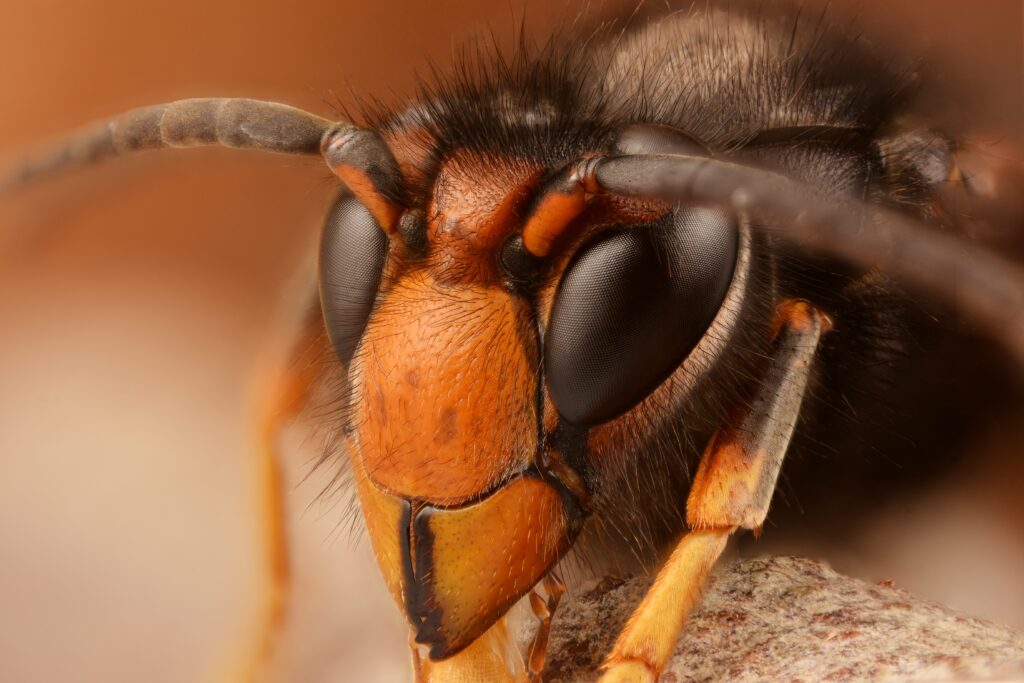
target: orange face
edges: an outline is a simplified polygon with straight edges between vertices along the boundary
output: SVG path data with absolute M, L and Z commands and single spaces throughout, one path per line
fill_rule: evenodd
M 522 470 L 532 461 L 537 448 L 536 402 L 537 378 L 537 352 L 526 309 L 504 290 L 480 285 L 455 286 L 440 284 L 432 272 L 425 270 L 407 274 L 389 291 L 374 313 L 352 372 L 360 464 L 369 478 L 383 489 L 406 498 L 444 507 L 460 505 L 483 495 Z
M 529 164 L 455 153 L 438 170 L 433 198 L 427 209 L 425 255 L 417 259 L 394 257 L 386 266 L 376 304 L 349 369 L 352 409 L 349 441 L 362 507 L 379 562 L 392 594 L 405 611 L 421 643 L 430 645 L 433 658 L 448 656 L 472 642 L 548 571 L 574 540 L 581 518 L 579 507 L 562 484 L 543 475 L 536 465 L 541 448 L 539 417 L 540 342 L 532 307 L 505 287 L 496 264 L 498 249 L 519 225 L 518 217 L 540 172 Z

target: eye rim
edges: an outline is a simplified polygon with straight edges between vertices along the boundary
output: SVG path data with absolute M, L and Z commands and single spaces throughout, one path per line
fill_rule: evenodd
M 376 307 L 384 272 L 391 255 L 391 241 L 369 209 L 350 190 L 342 189 L 333 201 L 325 217 L 318 248 L 317 274 L 318 296 L 325 331 L 338 359 L 343 367 L 348 368 L 361 342 L 373 311 Z M 358 249 L 338 249 L 339 241 L 341 246 L 364 248 L 363 255 L 370 257 L 361 262 L 357 261 Z M 348 281 L 330 275 L 337 272 L 348 273 Z M 348 303 L 348 310 L 339 312 L 339 304 L 331 302 Z M 362 214 L 355 216 L 342 214 L 352 211 Z M 352 292 L 361 293 L 360 297 L 347 296 Z
M 753 272 L 754 235 L 750 217 L 745 211 L 739 211 L 735 214 L 738 235 L 736 259 L 732 277 L 720 306 L 701 338 L 672 374 L 669 379 L 679 377 L 681 395 L 688 395 L 705 379 L 720 358 L 724 356 L 729 344 L 741 327 L 741 316 L 751 295 L 750 288 L 756 281 Z M 772 274 L 762 285 L 767 284 L 770 290 L 769 297 L 775 299 L 775 280 Z M 639 405 L 648 400 L 659 391 L 658 387 L 641 401 Z
M 562 411 L 552 389 L 546 364 L 547 357 L 546 343 L 555 313 L 555 301 L 565 273 L 575 256 L 596 234 L 577 244 L 572 256 L 566 257 L 566 264 L 547 305 L 547 315 L 543 323 L 541 346 L 545 348 L 544 378 L 545 389 L 563 424 L 577 425 L 587 430 L 602 429 L 631 414 L 651 400 L 671 400 L 673 405 L 684 405 L 686 400 L 715 370 L 720 360 L 729 354 L 729 343 L 743 328 L 742 316 L 753 300 L 751 287 L 758 282 L 768 287 L 767 297 L 774 296 L 775 287 L 774 268 L 767 264 L 756 266 L 753 257 L 756 242 L 750 216 L 745 210 L 738 209 L 728 213 L 735 228 L 735 257 L 732 272 L 717 308 L 695 343 L 671 369 L 638 398 L 610 417 L 590 422 L 575 422 Z

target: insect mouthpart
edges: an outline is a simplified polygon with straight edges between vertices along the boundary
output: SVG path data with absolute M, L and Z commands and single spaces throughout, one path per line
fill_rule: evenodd
M 359 479 L 359 494 L 371 540 L 389 589 L 405 614 L 415 634 L 415 642 L 428 646 L 430 659 L 439 660 L 455 655 L 490 628 L 508 609 L 546 575 L 576 540 L 587 514 L 586 503 L 554 474 L 532 467 L 478 500 L 456 507 L 439 507 L 387 493 L 364 477 Z M 501 564 L 495 564 L 494 557 L 503 557 Z

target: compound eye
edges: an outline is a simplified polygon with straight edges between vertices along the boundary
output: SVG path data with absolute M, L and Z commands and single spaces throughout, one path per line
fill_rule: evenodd
M 364 206 L 351 196 L 344 196 L 336 202 L 328 214 L 321 239 L 319 266 L 319 287 L 321 304 L 327 332 L 341 363 L 347 368 L 363 334 L 375 300 L 388 248 L 387 236 Z
M 605 232 L 579 250 L 569 264 L 556 293 L 544 344 L 546 378 L 554 402 L 564 419 L 577 424 L 597 424 L 617 417 L 641 401 L 677 368 L 703 336 L 723 302 L 737 259 L 738 231 L 734 219 L 717 209 L 678 209 L 657 224 Z

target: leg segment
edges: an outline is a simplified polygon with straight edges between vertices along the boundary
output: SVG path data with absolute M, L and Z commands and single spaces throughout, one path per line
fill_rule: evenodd
M 697 604 L 705 578 L 724 549 L 729 536 L 738 528 L 759 530 L 765 519 L 784 456 L 798 417 L 812 362 L 820 338 L 830 324 L 825 316 L 803 301 L 785 301 L 777 308 L 775 341 L 771 364 L 753 401 L 716 432 L 705 450 L 687 502 L 687 518 L 691 531 L 682 538 L 639 607 L 635 610 L 605 662 L 606 673 L 601 680 L 605 683 L 633 681 L 655 681 L 670 657 L 688 612 Z
M 771 366 L 761 382 L 761 389 L 748 407 L 716 432 L 707 446 L 693 483 L 687 505 L 687 523 L 693 530 L 735 526 L 758 531 L 766 517 L 784 457 L 798 418 L 812 362 L 821 336 L 830 326 L 829 319 L 804 301 L 786 300 L 777 307 L 773 323 L 776 329 L 776 339 Z
M 546 598 L 542 596 L 535 590 L 530 593 L 529 597 L 534 614 L 540 621 L 538 629 L 527 651 L 526 663 L 531 683 L 543 683 L 542 675 L 545 667 L 548 641 L 552 619 L 555 611 L 565 590 L 563 582 L 552 572 L 545 576 L 543 583 L 546 594 Z
M 290 586 L 289 542 L 286 525 L 284 470 L 280 452 L 280 440 L 285 427 L 306 407 L 317 373 L 319 348 L 315 341 L 319 333 L 318 320 L 311 319 L 304 330 L 289 361 L 275 373 L 264 387 L 256 415 L 257 444 L 258 448 L 257 494 L 261 510 L 259 535 L 265 576 L 261 597 L 260 615 L 238 677 L 243 682 L 263 680 L 272 657 L 275 642 L 283 625 Z
M 634 612 L 605 662 L 608 671 L 601 679 L 602 683 L 654 682 L 671 654 L 686 617 L 698 603 L 705 578 L 724 549 L 729 535 L 734 531 L 735 527 L 720 529 L 696 530 L 685 535 L 659 573 L 656 580 L 640 605 Z

